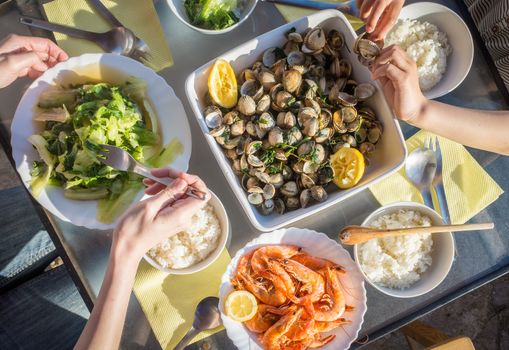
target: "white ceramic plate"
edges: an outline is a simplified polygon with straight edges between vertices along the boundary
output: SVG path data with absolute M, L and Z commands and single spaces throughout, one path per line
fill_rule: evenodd
M 455 252 L 455 245 L 452 233 L 436 233 L 432 235 L 433 245 L 431 254 L 432 262 L 428 268 L 421 276 L 419 280 L 407 288 L 403 289 L 396 289 L 380 286 L 369 280 L 362 270 L 358 257 L 358 249 L 359 245 L 354 245 L 354 256 L 359 269 L 368 283 L 383 293 L 394 297 L 405 298 L 416 297 L 428 293 L 439 285 L 447 276 L 453 264 Z M 369 226 L 372 221 L 381 216 L 395 212 L 401 209 L 417 211 L 429 217 L 432 225 L 444 225 L 442 218 L 436 211 L 420 203 L 408 202 L 396 202 L 383 206 L 376 210 L 365 219 L 361 226 Z
M 25 186 L 29 189 L 30 169 L 33 161 L 39 159 L 38 153 L 27 140 L 29 136 L 43 129 L 43 123 L 33 122 L 33 109 L 36 105 L 41 92 L 56 84 L 62 85 L 85 83 L 93 80 L 121 84 L 130 76 L 136 77 L 146 81 L 148 85 L 147 91 L 148 99 L 158 116 L 161 140 L 164 145 L 174 138 L 178 138 L 184 147 L 184 151 L 170 166 L 183 171 L 187 170 L 191 152 L 191 134 L 184 108 L 171 87 L 158 75 L 152 70 L 138 62 L 129 58 L 112 54 L 87 54 L 72 58 L 53 67 L 32 83 L 23 96 L 17 108 L 11 128 L 11 143 L 14 160 L 18 171 Z M 48 187 L 42 191 L 37 200 L 43 207 L 61 220 L 70 222 L 76 225 L 94 229 L 109 229 L 114 227 L 116 223 L 104 224 L 96 220 L 97 201 L 77 201 L 68 199 L 64 197 L 62 188 Z M 141 199 L 144 191 L 140 191 L 135 202 Z
M 221 254 L 231 233 L 227 212 L 219 198 L 210 190 L 211 197 L 208 203 L 214 208 L 214 211 L 218 218 L 221 229 L 221 236 L 219 237 L 217 247 L 203 260 L 194 265 L 185 268 L 177 269 L 170 269 L 162 266 L 148 254 L 145 254 L 144 259 L 155 268 L 167 273 L 177 275 L 184 275 L 196 273 L 206 268 L 216 260 Z
M 470 32 L 467 26 L 460 16 L 446 6 L 431 2 L 418 2 L 406 6 L 402 8 L 399 18 L 401 19 L 405 18 L 428 22 L 437 26 L 440 31 L 446 33 L 448 41 L 452 48 L 452 52 L 447 58 L 447 68 L 441 80 L 431 89 L 423 93 L 427 98 L 432 99 L 440 97 L 452 91 L 463 82 L 470 70 L 472 64 L 474 52 L 473 40 Z
M 278 244 L 288 244 L 300 246 L 306 253 L 330 260 L 343 266 L 347 272 L 341 279 L 347 305 L 355 306 L 355 311 L 346 313 L 344 317 L 352 321 L 351 323 L 327 333 L 336 335 L 335 340 L 320 349 L 327 350 L 336 350 L 347 349 L 357 337 L 362 325 L 367 308 L 366 303 L 366 292 L 364 287 L 363 276 L 347 251 L 336 242 L 322 233 L 306 229 L 290 228 L 263 234 L 246 245 L 243 249 L 239 250 L 228 266 L 222 278 L 219 296 L 220 300 L 219 305 L 222 320 L 228 336 L 238 349 L 262 350 L 254 333 L 249 332 L 242 324 L 232 320 L 224 313 L 224 302 L 229 294 L 234 290 L 230 280 L 233 276 L 240 257 L 259 246 Z
M 247 200 L 247 195 L 241 186 L 240 179 L 233 173 L 231 166 L 222 149 L 208 132 L 202 113 L 206 106 L 208 93 L 207 80 L 210 69 L 214 63 L 215 59 L 192 72 L 186 82 L 186 93 L 197 120 L 210 147 L 226 178 L 253 226 L 262 231 L 270 231 L 287 225 L 317 212 L 356 194 L 395 172 L 403 165 L 406 158 L 406 147 L 399 125 L 385 99 L 380 87 L 376 82 L 377 92 L 367 103 L 376 113 L 383 125 L 384 132 L 370 161 L 371 165 L 367 167 L 364 176 L 356 187 L 346 190 L 339 190 L 329 193 L 328 200 L 305 208 L 296 210 L 280 215 L 275 213 L 269 216 L 264 216 L 253 206 Z M 298 32 L 302 32 L 307 28 L 319 25 L 328 30 L 335 28 L 343 33 L 345 37 L 345 47 L 342 51 L 343 56 L 351 61 L 353 69 L 353 78 L 360 82 L 371 82 L 369 70 L 358 62 L 357 56 L 348 50 L 354 43 L 356 35 L 348 20 L 337 10 L 325 10 L 289 23 L 245 43 L 219 56 L 230 62 L 234 70 L 237 74 L 243 69 L 251 65 L 258 60 L 266 49 L 276 46 L 280 47 L 286 42 L 285 33 L 294 27 Z

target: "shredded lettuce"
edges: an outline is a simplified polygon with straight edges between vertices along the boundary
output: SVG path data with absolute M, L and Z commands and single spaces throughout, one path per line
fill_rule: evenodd
M 237 0 L 185 0 L 184 4 L 188 17 L 193 25 L 195 25 L 209 29 L 213 29 L 217 30 L 227 28 L 238 22 L 240 20 L 234 12 L 237 7 Z
M 108 144 L 120 147 L 128 151 L 138 161 L 148 164 L 148 159 L 159 155 L 157 165 L 168 165 L 161 158 L 166 148 L 162 151 L 156 118 L 146 98 L 146 83 L 138 79 L 129 79 L 126 84 L 119 86 L 103 83 L 75 86 L 71 89 L 53 89 L 41 95 L 34 120 L 46 123 L 44 130 L 28 138 L 37 150 L 42 161 L 34 161 L 31 172 L 32 178 L 30 183 L 34 196 L 38 196 L 45 186 L 52 185 L 63 187 L 65 196 L 71 199 L 84 200 L 98 200 L 98 220 L 107 223 L 114 221 L 132 201 L 142 187 L 141 176 L 116 170 L 101 163 L 98 157 L 101 144 Z M 165 160 L 172 158 L 166 155 Z

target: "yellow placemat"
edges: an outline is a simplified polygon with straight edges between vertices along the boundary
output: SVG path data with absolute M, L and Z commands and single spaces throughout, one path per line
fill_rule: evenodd
M 439 137 L 443 163 L 443 182 L 452 224 L 463 224 L 493 202 L 503 193 L 502 189 L 477 162 L 462 145 L 445 138 Z M 399 201 L 406 201 L 423 202 L 420 192 L 409 181 L 405 175 L 405 168 L 369 188 L 381 205 Z M 423 146 L 426 137 L 435 135 L 425 131 L 420 131 L 406 141 L 409 154 L 415 149 Z M 435 208 L 439 207 L 435 194 L 433 193 Z
M 318 10 L 309 9 L 292 6 L 286 5 L 276 4 L 277 9 L 278 9 L 287 22 L 289 22 L 314 13 L 318 11 Z M 348 14 L 344 14 L 354 29 L 357 30 L 365 24 L 358 18 Z M 330 2 L 335 2 L 340 3 L 343 1 L 327 1 Z
M 115 16 L 122 24 L 131 30 L 139 37 L 146 42 L 150 49 L 152 57 L 149 61 L 150 67 L 157 71 L 172 65 L 173 61 L 170 50 L 165 37 L 152 1 L 138 0 L 102 0 L 102 2 Z M 48 21 L 95 32 L 102 32 L 112 29 L 111 25 L 84 0 L 54 0 L 43 5 Z M 102 53 L 102 49 L 94 43 L 86 40 L 70 37 L 64 34 L 54 33 L 59 46 L 71 56 L 76 56 L 86 53 Z
M 169 275 L 156 269 L 143 260 L 138 269 L 134 286 L 134 292 L 150 324 L 153 331 L 163 350 L 172 350 L 191 327 L 196 306 L 200 300 L 206 297 L 218 295 L 221 278 L 231 260 L 228 251 L 225 249 L 217 260 L 205 270 L 191 275 Z M 193 342 L 197 341 L 224 329 L 220 327 L 213 330 L 204 332 L 195 337 Z

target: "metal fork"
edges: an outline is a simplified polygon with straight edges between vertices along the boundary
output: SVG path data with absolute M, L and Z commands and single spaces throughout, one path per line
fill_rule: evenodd
M 427 137 L 424 147 L 429 149 L 434 152 L 437 163 L 435 175 L 432 184 L 436 192 L 443 220 L 446 224 L 450 224 L 450 216 L 449 212 L 443 184 L 442 173 L 442 155 L 440 147 L 440 143 L 437 137 Z
M 171 184 L 174 179 L 166 178 L 159 178 L 151 174 L 150 169 L 136 161 L 128 152 L 121 148 L 109 145 L 99 145 L 103 149 L 99 152 L 102 157 L 99 158 L 102 163 L 118 170 L 132 172 L 167 186 Z M 191 197 L 202 200 L 206 200 L 208 195 L 204 192 L 190 186 L 186 190 L 186 194 Z
M 142 62 L 147 61 L 152 57 L 150 50 L 148 46 L 140 37 L 134 36 L 135 39 L 132 50 L 129 56 L 137 60 Z M 100 0 L 87 0 L 98 12 L 101 16 L 109 22 L 112 26 L 117 27 L 125 27 L 109 10 Z

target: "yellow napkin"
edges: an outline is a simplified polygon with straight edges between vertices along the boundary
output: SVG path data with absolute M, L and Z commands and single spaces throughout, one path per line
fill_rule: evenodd
M 172 65 L 173 59 L 157 14 L 152 1 L 128 0 L 102 0 L 102 2 L 115 16 L 122 24 L 131 30 L 139 37 L 146 42 L 150 49 L 152 57 L 149 61 L 149 66 L 157 71 Z M 48 21 L 95 32 L 102 32 L 112 29 L 111 25 L 84 0 L 54 0 L 43 5 Z M 71 56 L 76 56 L 86 53 L 99 53 L 103 52 L 99 46 L 92 42 L 58 33 L 54 33 L 59 46 Z
M 287 22 L 291 22 L 292 21 L 308 15 L 312 14 L 318 10 L 302 8 L 293 6 L 286 5 L 276 4 L 276 6 L 280 12 Z M 355 17 L 348 14 L 344 14 L 354 29 L 357 30 L 365 24 L 359 19 Z M 343 1 L 328 1 L 331 2 L 336 2 L 340 3 Z
M 438 137 L 442 153 L 443 173 L 443 182 L 452 224 L 463 224 L 497 199 L 504 192 L 500 187 L 476 161 L 462 145 L 445 138 Z M 405 168 L 369 188 L 381 205 L 399 201 L 406 201 L 423 202 L 420 192 L 409 181 L 405 175 Z M 422 147 L 427 137 L 435 135 L 425 131 L 420 131 L 406 141 L 409 153 L 418 147 Z M 439 208 L 437 199 L 433 192 L 435 208 Z
M 225 248 L 219 258 L 205 270 L 191 275 L 169 275 L 156 269 L 143 260 L 138 269 L 134 286 L 134 292 L 150 324 L 153 331 L 163 350 L 173 349 L 191 327 L 196 306 L 200 300 L 206 297 L 218 295 L 221 278 L 231 260 L 228 252 Z M 223 327 L 219 327 L 213 330 L 204 332 L 196 336 L 192 342 L 198 341 L 223 329 Z

